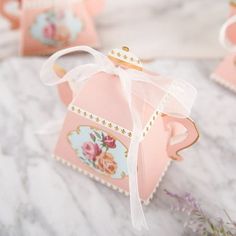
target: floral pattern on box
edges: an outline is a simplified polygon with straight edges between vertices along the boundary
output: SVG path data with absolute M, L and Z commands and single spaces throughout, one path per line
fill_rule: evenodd
M 108 175 L 112 178 L 117 179 L 123 178 L 128 175 L 127 164 L 127 153 L 128 151 L 124 144 L 122 144 L 119 140 L 102 130 L 93 127 L 87 126 L 80 126 L 75 130 L 68 134 L 68 139 L 73 149 L 76 153 L 77 157 L 84 163 L 100 173 Z
M 30 29 L 30 32 L 33 38 L 39 41 L 43 44 L 50 46 L 61 46 L 66 45 L 74 41 L 78 38 L 78 34 L 82 31 L 83 25 L 81 21 L 78 17 L 74 15 L 72 11 L 66 10 L 62 10 L 50 9 L 45 12 L 38 15 Z

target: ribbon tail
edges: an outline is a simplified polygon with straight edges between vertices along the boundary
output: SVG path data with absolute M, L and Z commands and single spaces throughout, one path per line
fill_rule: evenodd
M 142 138 L 142 125 L 139 113 L 136 110 L 135 106 L 132 101 L 131 85 L 131 81 L 126 73 L 121 69 L 120 69 L 118 73 L 123 89 L 124 94 L 129 106 L 131 116 L 133 125 L 133 131 L 132 136 L 130 142 L 128 154 L 127 158 L 127 162 L 129 177 L 129 182 L 130 202 L 131 218 L 133 227 L 138 230 L 146 229 L 147 230 L 148 228 L 145 217 L 143 211 L 141 202 L 139 194 L 137 166 L 138 166 L 138 157 L 139 145 Z
M 140 141 L 140 130 L 135 128 L 134 126 L 133 133 L 132 137 L 133 136 L 130 141 L 129 151 L 127 159 L 129 178 L 130 201 L 131 214 L 131 218 L 134 229 L 135 228 L 138 230 L 146 229 L 147 231 L 148 227 L 148 226 L 145 218 L 140 199 L 138 185 L 137 165 L 138 161 L 138 153 Z
M 132 137 L 130 143 L 129 151 L 127 159 L 128 167 L 129 179 L 130 201 L 131 215 L 132 223 L 135 228 L 139 230 L 146 229 L 147 231 L 148 227 L 143 211 L 139 194 L 138 183 L 138 176 L 137 172 L 138 160 L 138 155 L 139 145 L 142 138 L 142 126 L 139 113 L 136 111 L 135 106 L 132 105 L 132 99 L 130 95 L 127 98 L 129 105 L 133 123 L 133 130 Z M 172 82 L 167 90 L 167 91 L 159 102 L 158 106 L 159 110 L 164 110 L 164 108 L 168 102 L 169 98 L 169 93 L 167 92 L 172 90 L 175 84 Z M 130 94 L 130 84 L 127 82 L 124 82 L 123 77 L 122 79 L 120 79 L 125 83 L 127 95 Z

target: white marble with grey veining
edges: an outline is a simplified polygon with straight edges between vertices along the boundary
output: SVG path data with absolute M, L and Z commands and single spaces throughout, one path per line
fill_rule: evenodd
M 43 123 L 51 119 L 65 116 L 65 110 L 58 100 L 55 88 L 43 86 L 39 79 L 39 70 L 45 58 L 10 58 L 0 63 L 0 225 L 0 236 L 87 236 L 94 235 L 98 236 L 111 235 L 117 236 L 148 235 L 157 236 L 184 235 L 182 218 L 177 214 L 173 214 L 170 210 L 170 201 L 163 192 L 165 188 L 177 193 L 190 192 L 205 203 L 205 208 L 215 213 L 218 207 L 226 209 L 230 215 L 236 219 L 236 123 L 235 119 L 236 115 L 236 95 L 208 79 L 210 73 L 219 61 L 213 60 L 160 60 L 148 65 L 151 69 L 172 77 L 182 78 L 192 83 L 199 91 L 198 98 L 194 107 L 192 117 L 198 125 L 200 133 L 200 141 L 191 148 L 183 152 L 185 159 L 182 163 L 173 163 L 169 169 L 153 199 L 149 206 L 144 207 L 145 214 L 150 228 L 149 232 L 138 233 L 132 229 L 130 220 L 129 199 L 124 196 L 53 160 L 50 155 L 53 149 L 56 139 L 56 135 L 40 136 L 35 133 Z
M 142 58 L 146 59 L 175 57 L 182 58 L 219 58 L 225 53 L 218 41 L 218 35 L 220 28 L 225 21 L 229 11 L 227 0 L 216 0 L 214 1 L 206 0 L 121 0 L 117 1 L 113 0 L 106 0 L 106 6 L 103 12 L 96 20 L 96 27 L 101 40 L 102 49 L 105 53 L 112 48 L 127 45 L 131 48 Z M 19 39 L 18 32 L 10 32 L 7 28 L 7 23 L 0 19 L 0 59 L 12 55 L 18 55 Z

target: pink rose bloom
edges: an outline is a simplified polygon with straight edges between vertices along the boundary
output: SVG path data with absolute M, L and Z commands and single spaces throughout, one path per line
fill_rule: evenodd
M 56 27 L 54 23 L 53 25 L 52 23 L 44 27 L 43 31 L 44 37 L 51 39 L 53 39 L 55 35 L 56 31 Z
M 106 147 L 112 148 L 116 148 L 116 142 L 115 144 L 116 140 L 114 138 L 108 135 L 109 136 L 105 136 L 103 142 L 108 146 Z
M 98 157 L 97 155 L 96 166 L 100 171 L 101 171 L 105 173 L 110 175 L 114 175 L 115 174 L 118 167 L 116 162 L 115 161 L 113 157 L 110 153 L 102 152 Z
M 66 26 L 62 25 L 57 25 L 57 31 L 55 32 L 54 39 L 62 43 L 66 43 L 67 42 L 70 40 L 70 34 L 69 30 Z
M 99 147 L 98 144 L 95 144 L 91 142 L 87 142 L 83 144 L 82 148 L 84 155 L 88 157 L 89 159 L 94 160 L 96 159 L 96 156 L 100 155 L 102 151 Z

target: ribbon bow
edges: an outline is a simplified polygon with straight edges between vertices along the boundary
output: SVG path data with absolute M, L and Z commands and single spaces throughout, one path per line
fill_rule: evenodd
M 78 96 L 83 83 L 97 73 L 102 72 L 115 75 L 119 78 L 122 86 L 124 96 L 128 104 L 133 123 L 132 132 L 127 159 L 128 172 L 129 176 L 129 182 L 130 202 L 132 225 L 139 230 L 148 228 L 143 211 L 139 194 L 137 173 L 138 153 L 140 141 L 142 140 L 142 133 L 143 129 L 141 119 L 141 117 L 133 100 L 133 95 L 137 96 L 143 100 L 155 109 L 162 113 L 173 116 L 189 117 L 189 115 L 196 96 L 196 89 L 189 84 L 181 80 L 171 80 L 158 75 L 152 75 L 146 72 L 129 69 L 125 69 L 114 64 L 105 56 L 99 52 L 87 46 L 77 46 L 59 51 L 50 57 L 44 64 L 41 71 L 40 76 L 42 80 L 45 84 L 50 86 L 59 84 L 65 82 L 69 82 L 72 86 L 74 98 Z M 72 52 L 86 52 L 92 55 L 95 59 L 94 63 L 91 63 L 77 66 L 68 72 L 61 78 L 59 78 L 53 69 L 56 61 L 59 57 Z

